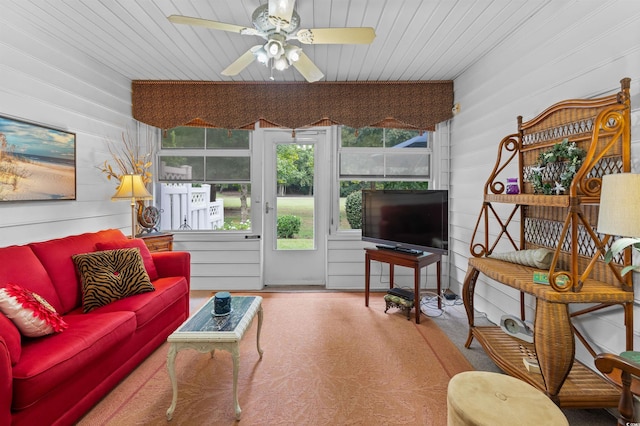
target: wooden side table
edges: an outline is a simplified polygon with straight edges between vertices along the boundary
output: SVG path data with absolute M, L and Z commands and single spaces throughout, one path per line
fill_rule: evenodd
M 150 252 L 173 251 L 173 234 L 165 233 L 153 233 L 141 236 L 140 238 L 143 239 Z
M 393 288 L 394 276 L 394 265 L 408 267 L 414 269 L 414 299 L 416 323 L 420 324 L 420 299 L 419 295 L 420 285 L 420 269 L 436 262 L 437 268 L 437 292 L 439 297 L 441 292 L 441 254 L 433 253 L 424 253 L 420 255 L 414 255 L 386 249 L 370 248 L 365 248 L 365 306 L 369 306 L 370 278 L 370 262 L 373 260 L 390 264 L 390 288 Z M 438 308 L 441 308 L 441 300 L 438 296 Z

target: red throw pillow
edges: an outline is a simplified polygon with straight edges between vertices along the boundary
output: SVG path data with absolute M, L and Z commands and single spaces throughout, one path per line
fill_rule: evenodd
M 43 298 L 37 294 L 11 283 L 0 289 L 0 309 L 16 326 L 24 336 L 31 337 L 38 337 L 62 331 L 69 326 L 50 304 Z
M 143 260 L 144 266 L 151 281 L 155 281 L 159 277 L 151 254 L 148 248 L 142 239 L 136 238 L 137 239 L 117 240 L 96 243 L 96 250 L 102 251 L 129 248 L 139 248 L 141 256 Z

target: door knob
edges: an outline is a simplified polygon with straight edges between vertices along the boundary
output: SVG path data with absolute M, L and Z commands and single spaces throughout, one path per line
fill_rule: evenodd
M 270 210 L 271 210 L 275 209 L 273 207 L 269 207 L 269 202 L 266 202 L 265 205 L 265 213 L 268 214 Z

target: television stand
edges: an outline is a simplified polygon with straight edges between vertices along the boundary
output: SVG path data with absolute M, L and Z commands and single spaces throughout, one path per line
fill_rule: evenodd
M 436 263 L 437 269 L 437 293 L 440 297 L 441 291 L 441 265 L 442 255 L 437 253 L 432 253 L 422 252 L 417 255 L 405 253 L 401 251 L 376 248 L 365 248 L 365 306 L 369 307 L 370 279 L 370 263 L 372 260 L 389 264 L 390 290 L 394 285 L 394 267 L 397 265 L 412 268 L 414 269 L 414 303 L 416 324 L 420 324 L 420 299 L 419 295 L 420 285 L 420 273 L 422 268 L 434 263 Z M 441 298 L 438 297 L 438 308 L 441 308 Z
M 378 249 L 395 251 L 412 255 L 421 255 L 425 252 L 419 250 L 402 247 L 393 246 L 389 245 L 375 245 Z

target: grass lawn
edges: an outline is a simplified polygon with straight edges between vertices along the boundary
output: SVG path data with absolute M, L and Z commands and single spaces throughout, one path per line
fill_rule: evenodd
M 313 197 L 293 196 L 291 197 L 278 197 L 278 215 L 284 215 L 291 214 L 301 218 L 301 225 L 300 232 L 292 239 L 278 239 L 278 249 L 313 249 Z M 225 212 L 225 222 L 232 220 L 240 222 L 240 200 L 238 195 L 234 193 L 223 193 L 217 195 L 224 200 Z M 340 220 L 342 229 L 350 229 L 346 219 L 345 208 L 345 198 L 340 198 Z M 247 204 L 251 205 L 249 199 Z

